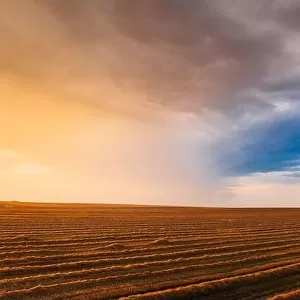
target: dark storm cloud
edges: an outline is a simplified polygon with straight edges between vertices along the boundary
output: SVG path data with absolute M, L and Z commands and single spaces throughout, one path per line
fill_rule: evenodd
M 293 76 L 289 76 L 285 77 L 275 80 L 268 82 L 264 84 L 263 90 L 267 92 L 283 92 L 296 91 L 300 91 L 300 75 L 297 75 Z
M 216 1 L 141 1 L 130 0 L 129 2 L 117 1 L 114 19 L 116 25 L 123 34 L 140 43 L 156 48 L 162 43 L 168 45 L 170 54 L 177 53 L 170 62 L 162 61 L 159 57 L 149 66 L 145 60 L 145 73 L 141 74 L 146 83 L 146 88 L 162 101 L 169 104 L 179 103 L 195 110 L 204 106 L 225 110 L 230 109 L 237 104 L 235 99 L 230 98 L 232 91 L 255 84 L 263 76 L 267 74 L 270 62 L 276 57 L 281 57 L 280 39 L 276 32 L 258 32 L 249 26 L 246 19 L 244 24 L 237 19 L 226 10 L 228 4 L 237 5 L 229 1 L 228 3 Z M 246 9 L 242 6 L 238 5 L 238 11 Z
M 106 92 L 103 98 L 103 90 L 107 85 L 107 81 L 120 93 L 134 99 L 135 104 L 156 103 L 168 108 L 199 113 L 204 107 L 221 111 L 227 114 L 239 107 L 265 108 L 265 104 L 259 98 L 237 97 L 245 89 L 261 86 L 264 79 L 279 68 L 285 67 L 292 58 L 285 48 L 285 41 L 292 15 L 299 6 L 298 1 L 285 1 L 283 6 L 280 1 L 250 1 L 212 0 L 206 1 L 184 0 L 152 0 L 102 1 L 90 0 L 86 1 L 72 0 L 59 1 L 55 0 L 25 1 L 3 1 L 0 19 L 0 28 L 6 46 L 1 50 L 1 63 L 6 71 L 41 79 L 51 86 L 55 84 L 63 91 L 84 102 L 96 104 L 101 107 L 110 106 L 109 102 L 114 102 L 110 109 L 118 110 L 119 102 L 126 106 L 126 102 L 119 101 L 115 93 Z M 13 49 L 14 56 L 8 49 Z
M 300 2 L 297 0 L 289 0 L 285 1 L 276 1 L 274 6 L 272 6 L 271 12 L 271 16 L 279 22 L 280 22 L 285 26 L 290 29 L 297 30 L 299 30 L 300 26 L 300 21 L 299 17 L 300 11 Z

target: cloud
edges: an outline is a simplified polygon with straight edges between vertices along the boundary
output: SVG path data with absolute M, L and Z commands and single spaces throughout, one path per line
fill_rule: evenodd
M 49 91 L 53 89 L 67 100 L 78 101 L 115 113 L 128 114 L 135 117 L 160 110 L 188 111 L 200 114 L 205 107 L 227 113 L 239 106 L 249 105 L 249 100 L 234 96 L 242 89 L 260 85 L 262 80 L 273 72 L 276 67 L 287 67 L 294 59 L 286 48 L 286 41 L 291 29 L 285 24 L 297 3 L 290 1 L 290 6 L 279 6 L 276 1 L 267 1 L 264 5 L 259 1 L 238 1 L 209 1 L 131 0 L 127 3 L 120 1 L 25 1 L 7 1 L 1 15 L 0 24 L 4 47 L 1 47 L 1 57 L 5 73 L 35 81 Z M 264 104 L 257 98 L 251 100 L 251 106 L 260 108 Z
M 9 176 L 30 175 L 39 175 L 49 173 L 51 169 L 49 166 L 46 166 L 36 162 L 32 161 L 32 159 L 23 154 L 16 151 L 12 149 L 0 149 L 0 177 L 4 176 L 9 177 Z
M 231 192 L 231 199 L 230 204 L 235 207 L 299 207 L 299 201 L 297 196 L 300 192 L 299 182 L 299 178 L 295 177 L 296 176 L 289 177 L 290 172 L 286 171 L 278 171 L 280 172 L 258 173 L 247 176 L 243 176 L 236 178 L 231 184 L 230 190 Z
M 2 160 L 6 159 L 4 160 L 13 160 L 17 159 L 21 157 L 21 155 L 15 151 L 10 149 L 0 149 L 0 159 Z
M 9 171 L 17 175 L 21 174 L 22 175 L 43 175 L 48 173 L 51 172 L 51 168 L 40 164 L 34 163 L 22 163 L 17 165 L 16 165 L 8 171 Z

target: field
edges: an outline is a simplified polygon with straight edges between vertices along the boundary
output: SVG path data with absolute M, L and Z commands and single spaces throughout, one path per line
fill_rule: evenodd
M 40 299 L 229 299 L 300 299 L 300 209 L 241 209 L 193 208 L 142 206 L 62 204 L 43 204 L 8 202 L 0 202 L 0 300 L 9 299 L 17 300 Z

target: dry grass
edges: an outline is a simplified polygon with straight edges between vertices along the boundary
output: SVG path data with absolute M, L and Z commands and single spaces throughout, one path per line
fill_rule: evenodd
M 132 206 L 61 204 L 42 204 L 13 202 L 0 205 L 0 299 L 14 300 L 47 299 L 195 299 L 300 299 L 300 209 L 224 209 Z

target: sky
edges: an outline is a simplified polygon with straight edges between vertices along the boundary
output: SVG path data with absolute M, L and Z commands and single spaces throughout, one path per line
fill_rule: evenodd
M 0 200 L 115 203 L 239 207 L 300 207 L 300 18 L 300 0 L 88 0 L 2 0 L 0 4 L 0 127 Z

